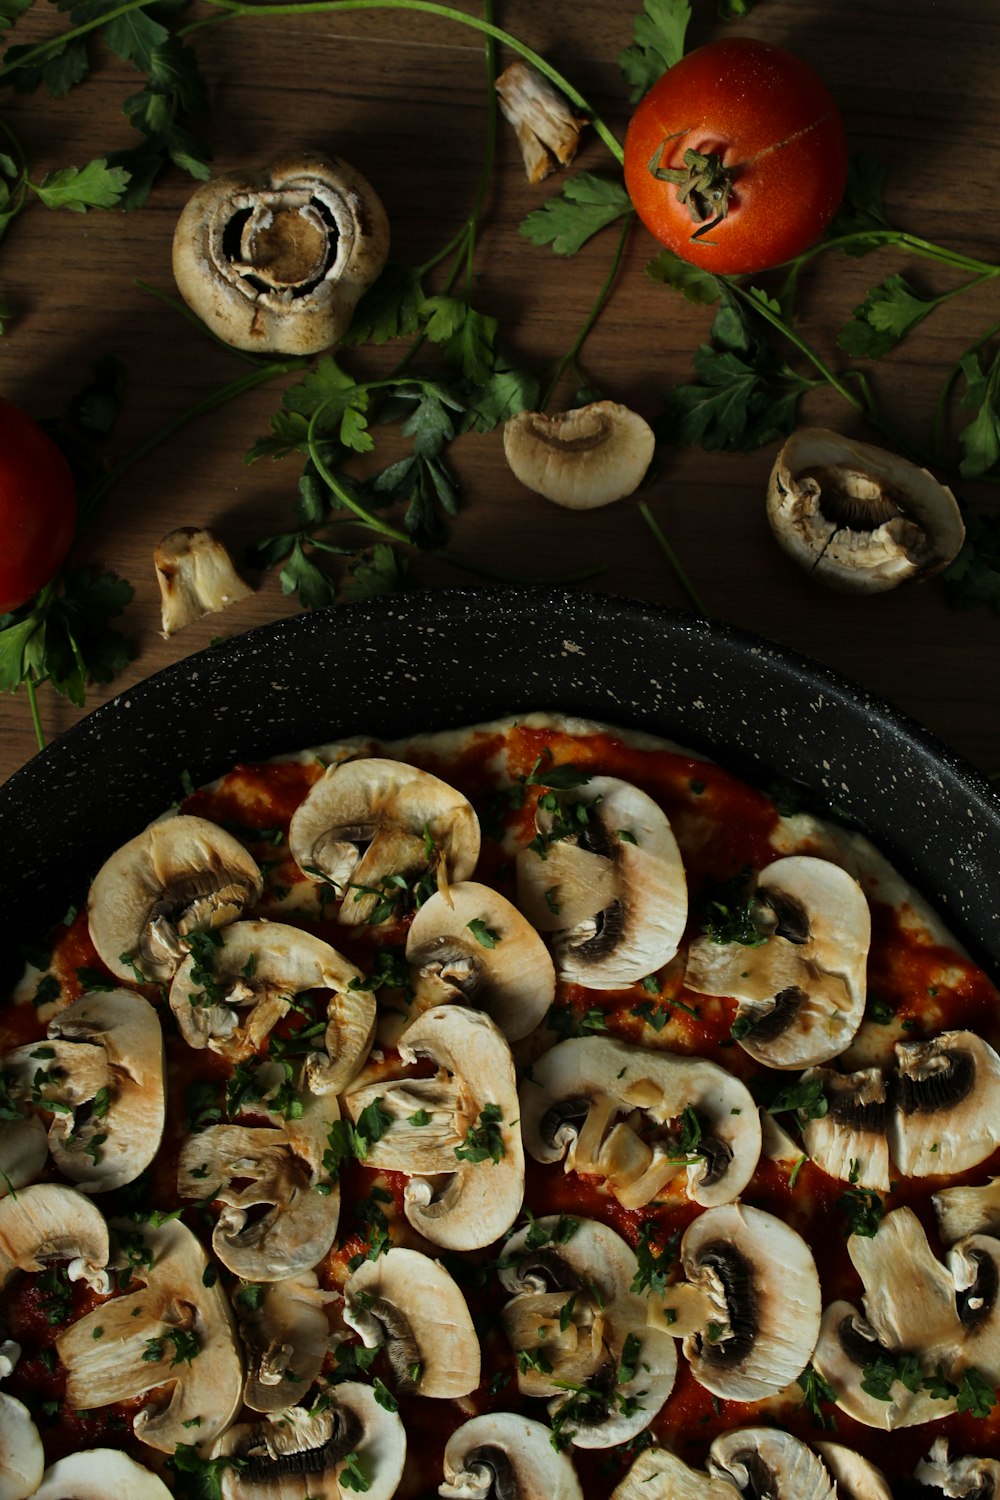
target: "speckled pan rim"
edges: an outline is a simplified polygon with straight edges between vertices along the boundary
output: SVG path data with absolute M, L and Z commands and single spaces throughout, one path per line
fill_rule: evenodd
M 1000 800 L 978 772 L 917 723 L 861 687 L 795 652 L 732 626 L 617 596 L 542 589 L 471 589 L 422 592 L 289 617 L 222 642 L 166 668 L 97 709 L 0 787 L 0 897 L 12 931 L 28 935 L 86 886 L 104 856 L 179 797 L 184 774 L 198 784 L 240 759 L 258 758 L 365 731 L 386 738 L 542 708 L 661 734 L 708 754 L 759 781 L 780 774 L 842 807 L 935 903 L 973 953 L 1000 973 Z

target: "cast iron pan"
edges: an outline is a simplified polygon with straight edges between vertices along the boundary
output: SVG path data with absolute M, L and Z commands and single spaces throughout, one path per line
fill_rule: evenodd
M 356 732 L 392 737 L 538 709 L 557 710 L 661 734 L 704 752 L 763 785 L 776 775 L 847 813 L 934 902 L 979 960 L 1000 974 L 1000 801 L 981 776 L 913 722 L 817 664 L 739 630 L 682 613 L 611 596 L 546 590 L 478 589 L 428 592 L 344 606 L 266 625 L 186 658 L 95 711 L 0 787 L 0 903 L 8 938 L 0 947 L 0 978 L 10 981 L 19 966 L 18 944 L 41 936 L 54 915 L 82 896 L 106 855 L 180 797 L 185 773 L 196 786 L 242 759 L 262 758 Z

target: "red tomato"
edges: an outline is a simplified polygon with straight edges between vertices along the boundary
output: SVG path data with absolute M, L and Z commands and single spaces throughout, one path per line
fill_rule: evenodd
M 0 397 L 0 588 L 0 613 L 6 613 L 28 600 L 50 579 L 62 563 L 73 539 L 77 508 L 75 486 L 70 467 L 61 451 L 30 416 Z
M 687 261 L 714 272 L 735 274 L 766 269 L 801 253 L 821 236 L 840 202 L 847 178 L 847 144 L 837 105 L 825 85 L 807 65 L 787 51 L 751 39 L 733 38 L 710 43 L 684 57 L 657 81 L 636 108 L 625 139 L 625 185 L 640 217 L 657 239 Z

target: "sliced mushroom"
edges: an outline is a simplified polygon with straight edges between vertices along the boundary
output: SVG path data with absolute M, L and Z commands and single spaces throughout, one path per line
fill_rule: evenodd
M 515 128 L 527 178 L 534 184 L 540 183 L 559 167 L 568 165 L 574 158 L 586 119 L 573 113 L 565 97 L 539 72 L 518 59 L 509 65 L 497 78 L 494 85 L 503 115 Z
M 697 993 L 732 997 L 739 1002 L 734 1033 L 741 1047 L 758 1061 L 776 1068 L 801 1068 L 827 1061 L 845 1050 L 863 1021 L 866 991 L 866 964 L 871 932 L 870 910 L 860 885 L 846 870 L 827 860 L 808 855 L 791 855 L 773 862 L 759 873 L 753 906 L 753 921 L 764 941 L 755 946 L 700 937 L 690 945 L 684 984 Z
M 210 821 L 186 814 L 159 820 L 116 851 L 100 869 L 91 886 L 88 903 L 90 935 L 103 962 L 117 977 L 134 980 L 138 971 L 149 983 L 169 980 L 189 950 L 183 939 L 193 933 L 215 929 L 239 918 L 262 894 L 262 877 L 254 860 L 235 838 Z
M 263 920 L 244 920 L 222 929 L 207 964 L 204 954 L 190 955 L 179 967 L 170 989 L 170 1005 L 186 1043 L 195 1048 L 207 1047 L 237 1064 L 258 1053 L 276 1023 L 287 1013 L 298 994 L 314 990 L 330 991 L 324 1052 L 318 1045 L 307 1061 L 307 1080 L 313 1092 L 340 1092 L 365 1062 L 374 1032 L 376 1003 L 359 970 L 327 943 L 300 928 Z
M 464 1296 L 452 1276 L 440 1263 L 413 1249 L 394 1246 L 374 1260 L 365 1260 L 350 1276 L 344 1288 L 346 1323 L 360 1334 L 367 1348 L 385 1347 L 397 1392 L 437 1398 L 459 1398 L 476 1389 L 480 1379 L 480 1346 Z
M 16 1093 L 54 1114 L 48 1132 L 48 1148 L 61 1172 L 88 1194 L 112 1191 L 133 1181 L 153 1160 L 162 1139 L 165 1117 L 164 1041 L 158 1016 L 151 1003 L 128 989 L 88 993 L 58 1013 L 47 1028 L 48 1041 L 23 1045 L 6 1054 L 3 1067 Z
M 1000 1057 L 990 1045 L 970 1031 L 950 1031 L 930 1040 L 897 1043 L 896 1109 L 887 1126 L 891 1153 L 899 1170 L 907 1176 L 952 1175 L 966 1170 L 985 1160 L 1000 1143 Z
M 921 1384 L 915 1391 L 899 1380 L 892 1381 L 881 1397 L 864 1388 L 873 1385 L 866 1372 L 874 1371 L 881 1361 L 895 1357 L 896 1352 L 880 1341 L 875 1330 L 855 1306 L 843 1299 L 832 1302 L 824 1311 L 819 1338 L 812 1357 L 813 1367 L 834 1391 L 837 1407 L 859 1423 L 886 1431 L 923 1424 L 950 1415 L 955 1409 L 954 1396 L 937 1398 Z
M 230 1458 L 234 1464 L 223 1471 L 221 1482 L 223 1500 L 339 1500 L 350 1487 L 365 1494 L 368 1500 L 391 1500 L 401 1479 L 406 1453 L 406 1432 L 398 1414 L 379 1405 L 371 1387 L 357 1382 L 342 1382 L 333 1387 L 310 1412 L 296 1406 L 266 1416 L 263 1421 L 233 1425 L 214 1444 L 211 1456 Z M 348 1482 L 341 1481 L 346 1469 Z
M 873 1463 L 843 1443 L 827 1441 L 816 1441 L 814 1445 L 835 1482 L 837 1495 L 843 1500 L 893 1500 L 893 1495 L 885 1476 Z
M 41 1173 L 48 1159 L 48 1144 L 46 1128 L 40 1117 L 32 1113 L 22 1119 L 5 1121 L 0 1126 L 0 1198 L 16 1192 L 36 1179 Z
M 180 292 L 190 307 L 224 343 L 248 351 L 308 355 L 329 348 L 344 335 L 359 299 L 380 274 L 389 252 L 389 225 L 381 200 L 363 176 L 345 161 L 315 151 L 281 155 L 262 171 L 242 170 L 218 176 L 200 185 L 189 199 L 176 225 L 173 244 L 173 272 Z
M 136 1438 L 158 1450 L 172 1454 L 179 1443 L 189 1444 L 196 1418 L 198 1443 L 210 1444 L 232 1421 L 242 1401 L 243 1374 L 233 1317 L 225 1294 L 209 1271 L 209 1259 L 193 1233 L 177 1219 L 155 1227 L 143 1225 L 140 1230 L 152 1263 L 135 1266 L 132 1274 L 145 1285 L 101 1304 L 65 1330 L 56 1340 L 57 1353 L 67 1371 L 66 1400 L 72 1408 L 97 1408 L 157 1393 L 137 1411 L 132 1424 Z
M 326 1307 L 337 1294 L 320 1288 L 315 1272 L 307 1271 L 262 1286 L 258 1306 L 248 1311 L 238 1295 L 234 1303 L 246 1356 L 245 1405 L 258 1412 L 278 1412 L 301 1400 L 319 1375 L 330 1346 L 330 1333 Z
M 398 877 L 414 880 L 430 875 L 441 889 L 471 876 L 480 852 L 479 822 L 467 798 L 437 777 L 399 761 L 370 757 L 331 765 L 292 814 L 288 845 L 297 864 L 310 879 L 331 884 L 343 898 L 338 913 L 339 921 L 351 925 L 370 923 L 377 911 L 380 893 L 398 891 Z
M 558 794 L 558 812 L 542 797 L 536 815 L 540 838 L 517 854 L 517 903 L 537 929 L 551 933 L 558 974 L 565 981 L 603 989 L 623 988 L 663 967 L 677 951 L 687 920 L 687 887 L 682 859 L 667 817 L 651 797 L 629 783 L 613 777 L 592 777 L 585 785 Z
M 724 1433 L 711 1443 L 708 1464 L 710 1472 L 732 1480 L 740 1492 L 751 1497 L 766 1496 L 771 1500 L 837 1500 L 838 1491 L 825 1464 L 805 1442 L 789 1433 L 770 1427 L 746 1427 Z
M 800 566 L 831 588 L 856 592 L 884 591 L 910 579 L 924 579 L 940 571 L 959 553 L 966 532 L 953 493 L 924 470 L 891 453 L 865 443 L 849 440 L 825 428 L 804 428 L 794 432 L 781 449 L 773 468 L 768 489 L 768 517 L 777 541 Z
M 681 1240 L 680 1255 L 686 1281 L 666 1289 L 660 1302 L 650 1301 L 650 1322 L 683 1339 L 683 1348 L 696 1380 L 712 1393 L 725 1399 L 754 1402 L 780 1392 L 801 1374 L 812 1354 L 819 1334 L 821 1315 L 820 1282 L 811 1252 L 800 1235 L 776 1217 L 743 1203 L 709 1209 L 692 1222 Z
M 448 1439 L 443 1456 L 444 1479 L 437 1491 L 446 1500 L 583 1500 L 583 1493 L 570 1457 L 553 1446 L 551 1430 L 542 1423 L 513 1412 L 499 1411 L 474 1417 L 455 1430 Z
M 866 1318 L 882 1343 L 894 1351 L 917 1350 L 929 1374 L 941 1359 L 948 1366 L 963 1334 L 956 1305 L 955 1286 L 950 1274 L 933 1253 L 920 1220 L 912 1210 L 904 1206 L 884 1215 L 874 1235 L 852 1234 L 848 1242 L 848 1253 L 865 1286 L 863 1302 Z
M 676 1373 L 676 1355 L 670 1335 L 647 1324 L 647 1297 L 631 1290 L 639 1270 L 636 1255 L 616 1231 L 595 1220 L 579 1220 L 571 1236 L 560 1237 L 558 1215 L 538 1219 L 509 1237 L 505 1244 L 499 1272 L 503 1285 L 515 1294 L 502 1310 L 503 1324 L 519 1365 L 518 1383 L 522 1396 L 552 1398 L 547 1407 L 561 1438 L 581 1448 L 605 1448 L 629 1441 L 650 1424 L 671 1393 Z M 549 1240 L 540 1248 L 532 1248 L 543 1234 Z
M 219 612 L 229 605 L 250 595 L 253 591 L 239 576 L 225 547 L 209 530 L 183 526 L 171 532 L 156 545 L 153 558 L 160 591 L 162 634 L 166 638 L 209 613 Z
M 890 1107 L 885 1077 L 881 1069 L 873 1068 L 845 1074 L 826 1068 L 817 1068 L 803 1074 L 803 1083 L 820 1078 L 828 1107 L 824 1116 L 802 1120 L 802 1138 L 811 1160 L 832 1177 L 881 1192 L 887 1192 L 890 1185 L 889 1151 L 886 1130 Z
M 286 1116 L 273 1103 L 275 1088 L 284 1084 L 284 1072 L 269 1090 L 271 1064 L 263 1064 L 256 1074 L 259 1095 L 246 1106 L 271 1121 L 270 1125 L 217 1124 L 189 1137 L 182 1146 L 178 1163 L 178 1191 L 183 1198 L 204 1200 L 210 1192 L 223 1206 L 212 1235 L 212 1248 L 222 1263 L 245 1281 L 272 1282 L 312 1269 L 330 1249 L 337 1231 L 341 1196 L 324 1163 L 331 1126 L 340 1117 L 335 1094 L 312 1095 L 299 1078 L 294 1080 L 294 1109 Z
M 560 505 L 581 511 L 596 508 L 632 494 L 643 480 L 655 451 L 655 437 L 648 423 L 636 413 L 618 403 L 602 400 L 551 416 L 538 412 L 522 411 L 507 421 L 504 430 L 504 452 L 513 474 L 527 488 Z
M 510 1042 L 521 1039 L 541 1023 L 555 996 L 555 975 L 552 960 L 539 934 L 515 906 L 489 887 L 475 882 L 460 882 L 430 897 L 415 914 L 407 936 L 406 951 L 414 992 L 411 1015 L 438 1004 L 455 1001 L 487 1012 Z
M 20 1401 L 5 1393 L 0 1393 L 0 1500 L 23 1500 L 36 1494 L 44 1473 L 45 1465 L 43 1445 L 36 1426 L 27 1407 Z
M 950 1245 L 977 1231 L 1000 1236 L 1000 1178 L 991 1178 L 988 1183 L 981 1185 L 962 1185 L 944 1188 L 931 1196 L 937 1218 L 940 1236 L 943 1242 Z
M 401 1035 L 397 1049 L 403 1068 L 426 1058 L 438 1065 L 435 1077 L 386 1079 L 350 1089 L 342 1103 L 354 1122 L 375 1100 L 392 1125 L 369 1146 L 366 1161 L 370 1167 L 410 1174 L 404 1193 L 404 1211 L 409 1223 L 431 1243 L 455 1251 L 488 1246 L 511 1227 L 520 1208 L 524 1190 L 524 1164 L 514 1066 L 506 1039 L 486 1014 L 455 1005 L 446 1005 L 424 1012 Z
M 947 1266 L 954 1289 L 963 1334 L 950 1353 L 949 1365 L 952 1376 L 974 1368 L 995 1388 L 1000 1384 L 1000 1239 L 987 1235 L 978 1234 L 969 1236 L 951 1248 L 947 1255 Z
M 934 1442 L 926 1459 L 920 1460 L 914 1469 L 914 1478 L 923 1488 L 920 1493 L 933 1489 L 939 1490 L 951 1500 L 989 1500 L 1000 1492 L 1000 1462 L 995 1458 L 968 1456 L 952 1459 L 949 1454 L 949 1446 L 947 1438 L 940 1438 Z
M 66 1268 L 69 1281 L 83 1280 L 101 1295 L 111 1290 L 107 1269 L 110 1251 L 108 1230 L 104 1218 L 91 1200 L 75 1189 L 52 1183 L 35 1183 L 0 1200 L 0 1289 L 4 1288 L 17 1270 L 34 1274 L 53 1262 L 69 1262 Z M 6 1338 L 0 1345 L 0 1379 L 11 1373 L 20 1355 L 20 1346 Z
M 33 1500 L 94 1500 L 108 1500 L 108 1495 L 115 1495 L 120 1500 L 170 1500 L 171 1492 L 160 1478 L 120 1450 L 107 1448 L 96 1448 L 71 1454 L 57 1461 L 46 1469 L 40 1486 L 33 1494 Z
M 611 1500 L 737 1500 L 737 1488 L 730 1477 L 719 1477 L 690 1467 L 668 1449 L 654 1445 L 641 1452 L 611 1494 Z
M 606 1037 L 580 1037 L 559 1043 L 535 1062 L 520 1091 L 521 1128 L 526 1150 L 539 1162 L 565 1161 L 565 1169 L 604 1178 L 608 1188 L 627 1209 L 650 1202 L 670 1180 L 684 1172 L 687 1197 L 704 1206 L 731 1201 L 747 1186 L 760 1156 L 761 1130 L 757 1108 L 747 1087 L 724 1069 L 706 1059 L 638 1048 Z M 686 1123 L 689 1138 L 685 1144 L 681 1127 Z

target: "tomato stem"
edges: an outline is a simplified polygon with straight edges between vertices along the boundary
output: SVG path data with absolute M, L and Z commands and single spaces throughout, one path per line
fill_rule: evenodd
M 670 143 L 679 137 L 675 134 L 664 138 L 648 164 L 648 171 L 655 180 L 678 186 L 677 201 L 686 207 L 693 222 L 699 226 L 691 236 L 692 240 L 701 239 L 727 217 L 733 181 L 730 171 L 724 167 L 721 156 L 716 153 L 700 153 L 689 147 L 683 154 L 683 168 L 667 168 L 662 165 Z

